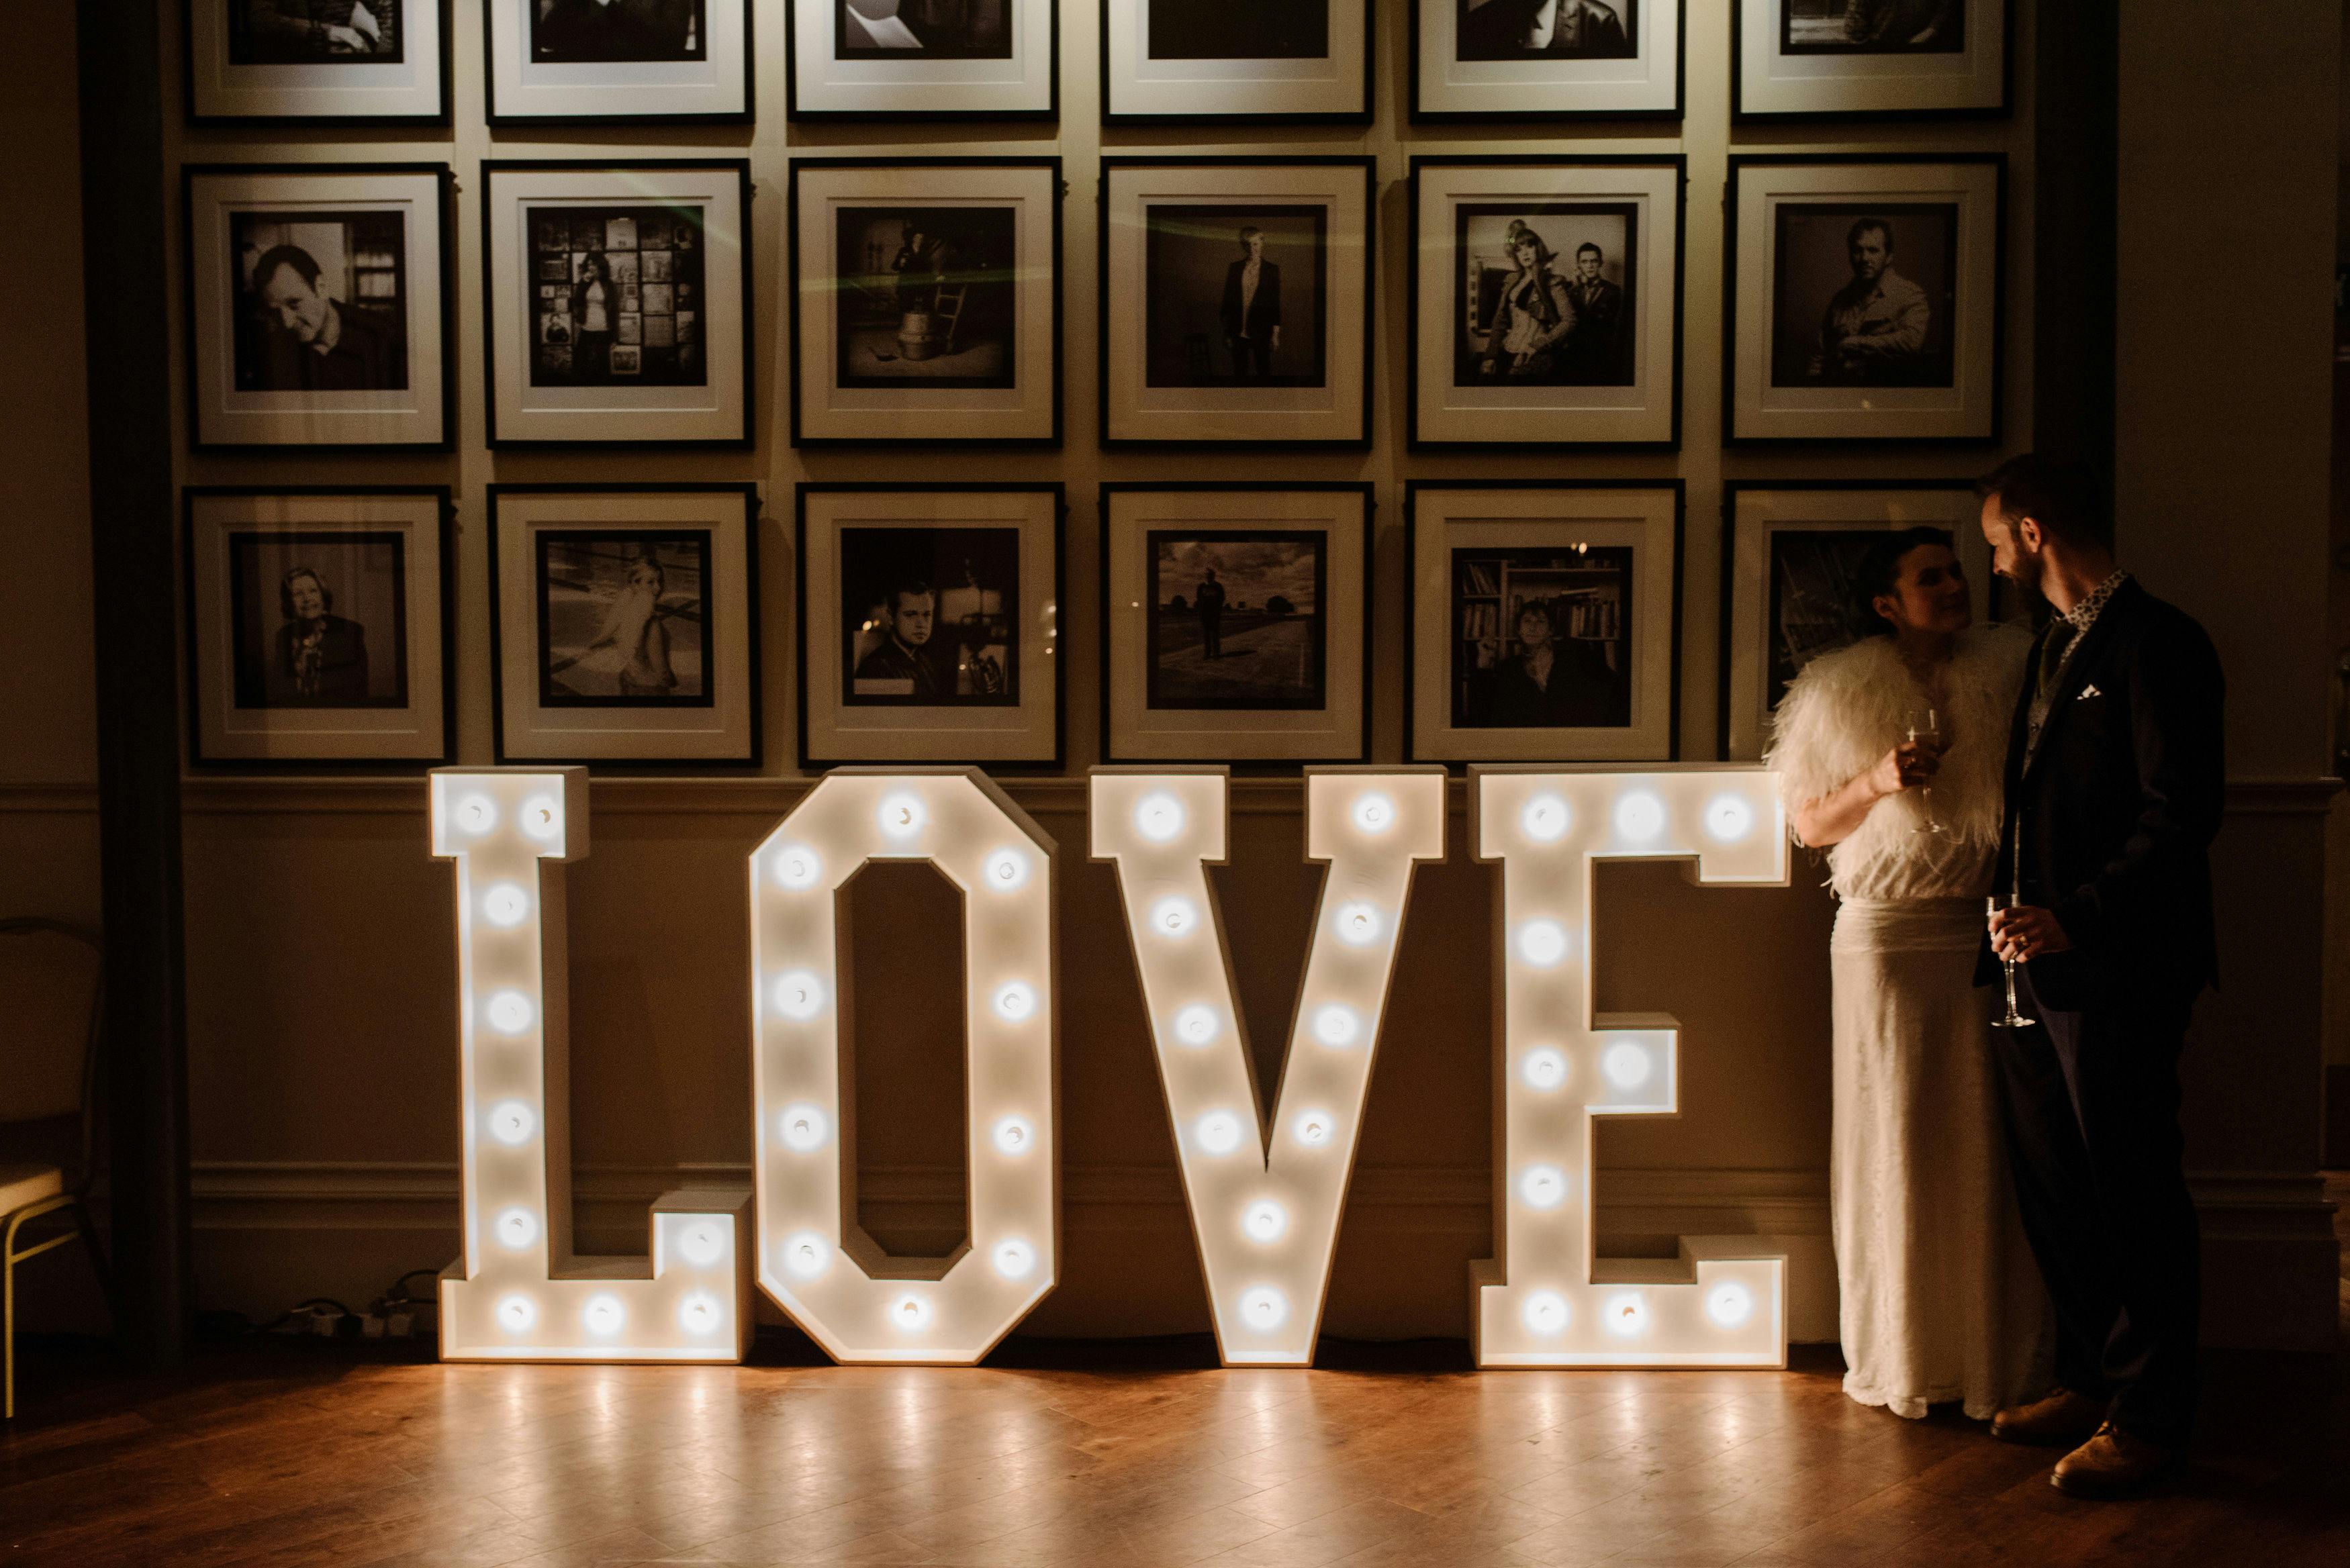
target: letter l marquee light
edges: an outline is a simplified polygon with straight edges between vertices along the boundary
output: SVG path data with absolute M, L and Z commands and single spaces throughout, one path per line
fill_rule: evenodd
M 839 1362 L 966 1365 L 979 1360 L 1055 1287 L 1058 1252 L 1054 842 L 978 768 L 837 768 L 827 774 L 750 857 L 760 1287 Z M 969 1243 L 944 1258 L 889 1257 L 858 1223 L 849 1055 L 855 1035 L 839 982 L 846 943 L 837 894 L 868 859 L 928 860 L 962 890 L 970 1212 Z
M 459 962 L 463 1255 L 440 1275 L 440 1355 L 450 1360 L 740 1361 L 747 1349 L 752 1325 L 749 1269 L 739 1265 L 750 1240 L 750 1189 L 718 1188 L 671 1191 L 652 1205 L 650 1258 L 573 1256 L 569 1174 L 566 865 L 588 855 L 588 770 L 554 769 L 434 770 L 430 780 L 433 855 L 456 861 Z
M 1478 859 L 1502 863 L 1496 891 L 1498 1066 L 1496 1258 L 1471 1263 L 1472 1352 L 1479 1366 L 1785 1366 L 1784 1258 L 1739 1242 L 1682 1241 L 1679 1260 L 1596 1260 L 1593 1199 L 1593 1119 L 1600 1116 L 1673 1114 L 1677 1109 L 1677 1022 L 1664 1014 L 1600 1014 L 1594 1012 L 1592 918 L 1596 862 L 1612 857 L 1694 857 L 1700 884 L 1785 885 L 1788 840 L 1773 774 L 1759 768 L 1687 767 L 1646 773 L 1496 765 L 1470 769 L 1471 835 Z
M 1092 855 L 1116 862 L 1222 1360 L 1227 1366 L 1311 1365 L 1403 914 L 1416 864 L 1444 857 L 1446 770 L 1437 766 L 1419 769 L 1306 769 L 1306 855 L 1328 866 L 1268 1137 L 1228 961 L 1228 947 L 1206 866 L 1228 857 L 1228 770 L 1096 768 L 1090 776 Z

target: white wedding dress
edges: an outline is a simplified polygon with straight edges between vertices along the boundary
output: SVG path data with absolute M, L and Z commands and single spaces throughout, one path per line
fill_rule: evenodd
M 2002 760 L 2030 639 L 1995 626 L 1961 634 L 1938 716 L 1947 748 L 1928 803 L 1915 790 L 1878 802 L 1856 833 L 1827 851 L 1832 886 L 1841 902 L 1832 938 L 1834 1102 L 1830 1181 L 1847 1395 L 1915 1419 L 1931 1404 L 1958 1401 L 1976 1419 L 2046 1391 L 2050 1339 L 2047 1301 L 2015 1208 L 1987 1055 L 1993 992 L 1971 985 L 2001 826 Z M 1790 812 L 1833 791 L 1884 756 L 1929 702 L 1886 636 L 1812 660 L 1777 710 L 1772 758 Z M 1918 832 L 1929 807 L 1944 832 Z

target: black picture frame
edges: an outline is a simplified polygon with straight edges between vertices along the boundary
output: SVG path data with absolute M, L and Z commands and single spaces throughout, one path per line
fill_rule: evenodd
M 1408 122 L 1416 125 L 1488 125 L 1499 123 L 1577 125 L 1596 122 L 1657 123 L 1679 122 L 1686 118 L 1688 0 L 1648 0 L 1652 4 L 1672 4 L 1676 9 L 1676 40 L 1674 101 L 1669 108 L 1631 109 L 1461 110 L 1431 110 L 1423 109 L 1421 99 L 1423 8 L 1430 5 L 1451 5 L 1454 0 L 1410 0 L 1410 13 L 1407 21 L 1408 57 L 1407 68 Z
M 2016 0 L 1996 0 L 2002 10 L 2002 67 L 2000 100 L 1996 106 L 1917 109 L 1757 110 L 1745 106 L 1744 37 L 1744 5 L 1742 0 L 1731 0 L 1730 70 L 1732 124 L 1752 126 L 1792 123 L 1844 124 L 1987 120 L 2004 119 L 2013 114 L 2016 26 Z
M 794 618 L 795 711 L 797 763 L 804 771 L 868 763 L 871 759 L 817 755 L 811 752 L 809 735 L 808 669 L 808 499 L 812 494 L 984 493 L 1050 495 L 1054 518 L 1052 602 L 1066 607 L 1068 512 L 1066 483 L 1059 481 L 803 481 L 795 487 Z M 1067 659 L 1056 653 L 1053 699 L 1053 750 L 1049 759 L 968 763 L 952 759 L 931 759 L 910 766 L 975 766 L 991 774 L 1035 774 L 1059 772 L 1066 766 Z
M 1097 503 L 1103 536 L 1097 553 L 1097 692 L 1100 746 L 1103 765 L 1226 766 L 1255 774 L 1295 774 L 1307 767 L 1368 764 L 1373 759 L 1375 724 L 1374 632 L 1377 623 L 1377 493 L 1371 481 L 1108 481 L 1099 484 Z M 1360 497 L 1363 561 L 1362 633 L 1359 649 L 1362 743 L 1357 753 L 1306 759 L 1189 758 L 1179 761 L 1123 755 L 1117 750 L 1112 718 L 1113 670 L 1111 663 L 1112 582 L 1107 533 L 1114 493 L 1293 493 L 1356 494 Z M 1326 653 L 1326 662 L 1335 662 L 1335 653 Z
M 1723 201 L 1723 291 L 1721 346 L 1721 432 L 1723 448 L 1731 451 L 1868 449 L 1963 450 L 1994 447 L 2004 438 L 2006 386 L 2005 382 L 2009 161 L 2005 151 L 1732 154 L 1729 157 Z M 1740 186 L 1745 170 L 1757 167 L 1861 165 L 1898 166 L 1932 164 L 1983 165 L 1994 171 L 1989 427 L 1982 435 L 1921 436 L 1847 434 L 1818 437 L 1739 436 L 1737 395 Z
M 1464 760 L 1419 758 L 1415 752 L 1414 711 L 1417 685 L 1416 568 L 1419 498 L 1426 491 L 1515 492 L 1629 490 L 1670 493 L 1673 498 L 1672 559 L 1669 565 L 1670 583 L 1670 657 L 1667 726 L 1669 741 L 1666 756 L 1653 761 L 1679 762 L 1682 686 L 1687 507 L 1687 481 L 1678 476 L 1670 479 L 1634 478 L 1407 480 L 1405 486 L 1404 548 L 1407 596 L 1403 624 L 1403 703 L 1401 753 L 1406 765 L 1444 764 L 1451 773 L 1462 774 L 1474 763 Z
M 456 353 L 456 182 L 453 168 L 443 162 L 273 163 L 190 163 L 182 165 L 181 222 L 183 381 L 191 452 L 221 453 L 296 452 L 335 454 L 400 452 L 450 452 L 455 451 L 458 367 Z M 439 265 L 441 306 L 438 339 L 442 370 L 441 437 L 436 441 L 411 442 L 244 442 L 205 440 L 203 434 L 201 385 L 197 363 L 197 280 L 194 198 L 195 182 L 209 175 L 431 175 L 438 180 Z
M 528 160 L 484 160 L 481 165 L 482 369 L 484 401 L 484 444 L 493 451 L 628 450 L 632 451 L 747 451 L 755 446 L 758 432 L 755 331 L 758 302 L 754 286 L 752 228 L 754 190 L 749 158 L 702 158 Z M 736 176 L 743 231 L 740 238 L 743 432 L 737 437 L 701 439 L 521 438 L 498 434 L 497 371 L 500 324 L 494 247 L 488 236 L 498 217 L 494 176 L 500 172 L 601 171 L 684 169 L 732 170 Z
M 788 122 L 812 124 L 931 124 L 951 122 L 1013 124 L 1057 122 L 1061 112 L 1061 55 L 1059 29 L 1061 0 L 1049 0 L 1051 20 L 1047 32 L 1048 103 L 1042 109 L 973 110 L 941 109 L 816 110 L 800 107 L 796 13 L 802 5 L 829 4 L 832 0 L 784 0 L 786 99 L 785 118 Z
M 1477 453 L 1523 452 L 1679 452 L 1683 441 L 1684 386 L 1685 282 L 1689 174 L 1687 154 L 1413 154 L 1408 174 L 1406 268 L 1405 389 L 1406 449 L 1412 452 Z M 1662 441 L 1461 441 L 1427 439 L 1419 433 L 1419 401 L 1420 362 L 1417 313 L 1420 272 L 1421 176 L 1424 169 L 1449 167 L 1563 166 L 1670 167 L 1677 172 L 1671 279 L 1672 321 L 1669 351 L 1669 436 Z
M 348 484 L 224 485 L 183 485 L 181 490 L 182 624 L 182 651 L 187 702 L 186 723 L 190 766 L 208 771 L 271 773 L 358 770 L 369 773 L 420 773 L 455 762 L 457 740 L 455 504 L 451 486 L 429 484 Z M 203 626 L 196 587 L 197 507 L 203 498 L 382 496 L 428 499 L 436 503 L 440 604 L 439 651 L 442 720 L 440 753 L 429 758 L 276 757 L 263 759 L 206 757 L 202 742 L 204 693 L 201 679 L 200 646 Z
M 1378 36 L 1377 0 L 1361 0 L 1364 13 L 1363 108 L 1358 111 L 1268 112 L 1238 114 L 1202 112 L 1146 113 L 1113 110 L 1112 71 L 1110 53 L 1110 11 L 1120 0 L 1099 0 L 1099 52 L 1100 123 L 1107 128 L 1225 125 L 1268 126 L 1371 126 L 1376 120 Z M 1329 0 L 1334 9 L 1348 0 Z
M 761 499 L 755 482 L 492 483 L 486 490 L 492 755 L 496 765 L 582 766 L 621 773 L 686 769 L 701 772 L 754 772 L 764 766 L 764 683 L 759 549 Z M 509 496 L 563 495 L 680 494 L 738 495 L 743 506 L 748 756 L 725 760 L 691 757 L 568 758 L 510 758 L 506 743 L 504 687 L 506 653 L 501 587 L 502 500 Z M 536 627 L 523 641 L 535 665 L 537 658 L 538 639 Z
M 1098 442 L 1107 451 L 1367 451 L 1372 446 L 1376 421 L 1375 380 L 1378 221 L 1377 159 L 1367 155 L 1105 155 L 1099 160 L 1097 261 L 1097 403 Z M 1162 440 L 1111 437 L 1109 368 L 1109 205 L 1111 175 L 1117 168 L 1267 167 L 1359 167 L 1363 172 L 1367 224 L 1364 262 L 1360 435 L 1342 440 Z
M 1066 205 L 1069 188 L 1061 156 L 1055 154 L 1022 156 L 824 156 L 790 159 L 786 183 L 785 242 L 789 306 L 785 339 L 785 366 L 790 386 L 788 445 L 806 450 L 931 450 L 1051 451 L 1064 445 L 1066 426 L 1065 319 L 1066 305 Z M 1055 193 L 1052 208 L 1051 352 L 1050 433 L 1040 437 L 812 437 L 805 432 L 802 387 L 804 292 L 801 261 L 800 182 L 803 170 L 977 168 L 1037 168 L 1049 171 Z M 919 485 L 880 485 L 883 489 L 910 489 Z M 983 488 L 972 485 L 947 485 L 951 489 Z
M 313 129 L 445 129 L 453 125 L 452 0 L 401 0 L 405 7 L 434 6 L 438 14 L 438 72 L 440 108 L 436 114 L 308 115 L 289 114 L 204 115 L 198 111 L 194 35 L 195 7 L 200 5 L 219 5 L 226 0 L 181 0 L 181 40 L 184 113 L 190 126 L 207 128 L 243 128 L 300 127 Z
M 483 19 L 483 77 L 484 124 L 494 131 L 534 128 L 625 127 L 629 126 L 750 126 L 755 124 L 757 39 L 755 19 L 760 0 L 743 0 L 743 109 L 739 111 L 691 113 L 526 115 L 499 112 L 496 97 L 498 69 L 494 11 L 497 0 L 477 0 Z

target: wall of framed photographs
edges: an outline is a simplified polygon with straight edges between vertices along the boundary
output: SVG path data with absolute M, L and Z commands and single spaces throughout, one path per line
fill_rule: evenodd
M 445 165 L 444 237 L 406 219 L 402 303 L 446 254 L 446 325 L 408 310 L 410 363 L 439 344 L 452 397 L 445 430 L 381 449 L 182 450 L 182 483 L 221 491 L 327 486 L 363 518 L 418 486 L 449 490 L 445 596 L 421 594 L 420 549 L 380 584 L 317 583 L 363 631 L 372 692 L 399 648 L 409 690 L 451 680 L 454 762 L 593 760 L 597 852 L 573 869 L 574 1114 L 582 1245 L 640 1246 L 644 1202 L 679 1166 L 743 1167 L 740 857 L 828 761 L 983 761 L 1065 847 L 1084 843 L 1085 768 L 1099 760 L 1241 761 L 1223 897 L 1261 1078 L 1272 1080 L 1315 907 L 1295 762 L 1719 755 L 1732 483 L 1950 483 L 1987 468 L 2030 421 L 2031 72 L 2027 50 L 1996 72 L 2008 115 L 1781 119 L 1734 87 L 1742 38 L 1725 0 L 1623 0 L 1624 53 L 1598 36 L 1565 68 L 1508 31 L 1425 0 L 1335 0 L 1327 37 L 1255 43 L 1277 60 L 1366 46 L 1292 99 L 1236 67 L 1174 101 L 1146 68 L 1100 67 L 1106 15 L 1143 49 L 1176 12 L 1131 0 L 1004 4 L 1010 53 L 951 6 L 751 4 L 739 106 L 709 52 L 588 97 L 592 42 L 516 59 L 532 17 L 517 0 L 453 0 L 445 83 L 419 122 L 322 129 L 245 120 L 198 75 L 170 134 L 182 165 Z M 420 782 L 318 765 L 199 772 L 190 837 L 192 1014 L 211 1296 L 253 1308 L 412 1265 L 418 1231 L 374 1230 L 290 1255 L 265 1229 L 358 1186 L 368 1226 L 436 1222 L 369 1164 L 433 1193 L 450 1168 L 446 872 L 419 855 Z M 1666 866 L 1609 869 L 1607 1004 L 1673 1009 L 1690 1059 L 1681 1115 L 1601 1133 L 1603 1244 L 1742 1230 L 1790 1237 L 1796 1338 L 1827 1333 L 1825 898 L 1814 888 L 1696 892 Z M 1459 1267 L 1487 1242 L 1489 872 L 1458 857 L 1421 869 L 1398 964 L 1447 983 L 1397 990 L 1332 1280 L 1332 1333 L 1463 1333 Z M 1030 1331 L 1149 1334 L 1207 1323 L 1111 873 L 1064 854 L 1065 1282 Z M 897 1108 L 862 1137 L 870 1224 L 910 1251 L 960 1225 L 962 1173 L 933 1154 L 958 1124 L 960 1084 L 925 1080 L 958 1005 L 953 969 L 902 960 L 954 937 L 931 882 L 877 877 L 856 981 L 891 998 L 892 1039 L 860 1056 L 863 1096 Z M 423 422 L 437 408 L 358 362 L 337 383 L 266 336 L 199 379 L 181 345 L 204 298 L 191 265 L 172 348 L 189 432 L 208 409 L 303 436 L 273 377 Z M 1862 238 L 1925 299 L 1927 324 L 1887 371 L 1822 346 Z M 1527 607 L 1600 696 L 1575 712 L 1527 702 L 1497 671 L 1526 650 Z M 326 186 L 288 193 L 358 254 L 384 193 Z M 230 695 L 238 648 L 268 664 L 276 634 L 190 601 Z M 244 284 L 292 223 L 198 262 L 302 317 L 293 283 Z M 931 584 L 931 654 L 910 661 L 871 623 L 921 607 L 906 576 Z M 335 633 L 289 711 L 310 730 L 354 639 Z M 437 596 L 450 633 L 395 637 L 366 618 Z M 949 714 L 965 751 L 929 755 L 903 738 L 908 708 Z M 872 21 L 898 21 L 953 81 L 924 89 L 901 41 Z M 1732 321 L 1806 344 L 1739 358 Z M 388 360 L 392 335 L 351 331 L 343 360 Z M 1676 957 L 1697 930 L 1726 956 L 1700 975 Z M 295 992 L 311 996 L 302 1026 L 255 1025 Z M 664 736 L 614 763 L 597 735 Z M 677 88 L 671 121 L 619 112 Z M 1408 632 L 1473 610 L 1473 637 Z M 1524 511 L 1541 537 L 1485 537 Z M 720 722 L 748 680 L 754 709 Z

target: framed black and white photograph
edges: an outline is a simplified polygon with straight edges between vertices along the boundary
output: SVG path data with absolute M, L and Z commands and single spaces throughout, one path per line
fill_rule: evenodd
M 301 447 L 447 449 L 453 426 L 451 171 L 442 164 L 188 165 L 184 171 L 187 356 L 192 442 L 198 450 Z
M 1103 162 L 1098 344 L 1102 437 L 1108 447 L 1191 444 L 1364 447 L 1371 436 L 1373 161 L 1367 158 L 1112 158 Z
M 1101 685 L 1104 746 L 1110 763 L 1169 761 L 1287 764 L 1368 761 L 1371 485 L 1350 483 L 1259 486 L 1243 483 L 1103 485 Z
M 762 761 L 757 592 L 757 494 L 752 484 L 490 485 L 494 719 L 497 761 L 753 765 Z
M 1052 119 L 1058 115 L 1058 0 L 785 0 L 788 118 L 799 120 Z
M 742 239 L 751 194 L 747 161 L 664 161 L 639 162 L 487 162 L 484 167 L 486 361 L 490 445 L 617 443 L 710 446 L 748 445 L 752 431 L 750 254 Z
M 1411 761 L 1668 761 L 1677 756 L 1682 489 L 1679 483 L 1411 482 L 1406 488 L 1409 582 L 1406 758 Z
M 483 0 L 487 119 L 491 125 L 686 122 L 747 125 L 754 119 L 753 0 Z
M 1107 125 L 1161 123 L 1369 124 L 1373 119 L 1374 0 L 1101 0 L 1101 57 L 1103 122 Z
M 444 125 L 450 122 L 450 0 L 184 0 L 187 113 L 195 124 Z
M 1056 624 L 1061 595 L 1063 491 L 1057 484 L 931 484 L 803 483 L 797 501 L 800 760 L 804 766 L 865 762 L 1056 764 L 1062 753 L 1062 687 L 1057 667 Z
M 1889 531 L 1924 525 L 1947 530 L 1972 595 L 1978 622 L 1996 618 L 1996 585 L 1980 524 L 1981 503 L 1970 484 L 1935 481 L 1731 481 L 1725 513 L 1720 721 L 1721 752 L 1726 760 L 1758 760 L 1769 748 L 1771 718 L 1796 674 L 1813 659 L 1850 645 L 1861 633 L 1855 573 L 1874 539 Z
M 1415 157 L 1411 161 L 1409 371 L 1409 442 L 1415 448 L 1596 446 L 1674 448 L 1679 438 L 1679 290 L 1685 162 L 1679 156 L 1596 159 L 1534 156 Z
M 454 746 L 453 650 L 450 493 L 444 486 L 320 488 L 190 488 L 182 493 L 191 760 L 240 766 L 446 763 Z
M 1998 116 L 2009 112 L 2012 22 L 2011 0 L 1733 0 L 1733 116 L 1741 121 L 1802 117 L 1860 119 Z
M 938 160 L 794 159 L 788 201 L 793 389 L 793 444 L 985 442 L 1055 446 L 1061 435 L 1060 163 L 1056 158 Z
M 1488 120 L 1558 121 L 1592 118 L 1679 119 L 1683 113 L 1685 0 L 1412 0 L 1409 119 L 1419 124 Z
M 2004 159 L 1993 154 L 1859 158 L 1732 156 L 1729 185 L 1726 437 L 1734 441 L 1824 440 L 1992 441 L 1999 433 Z

